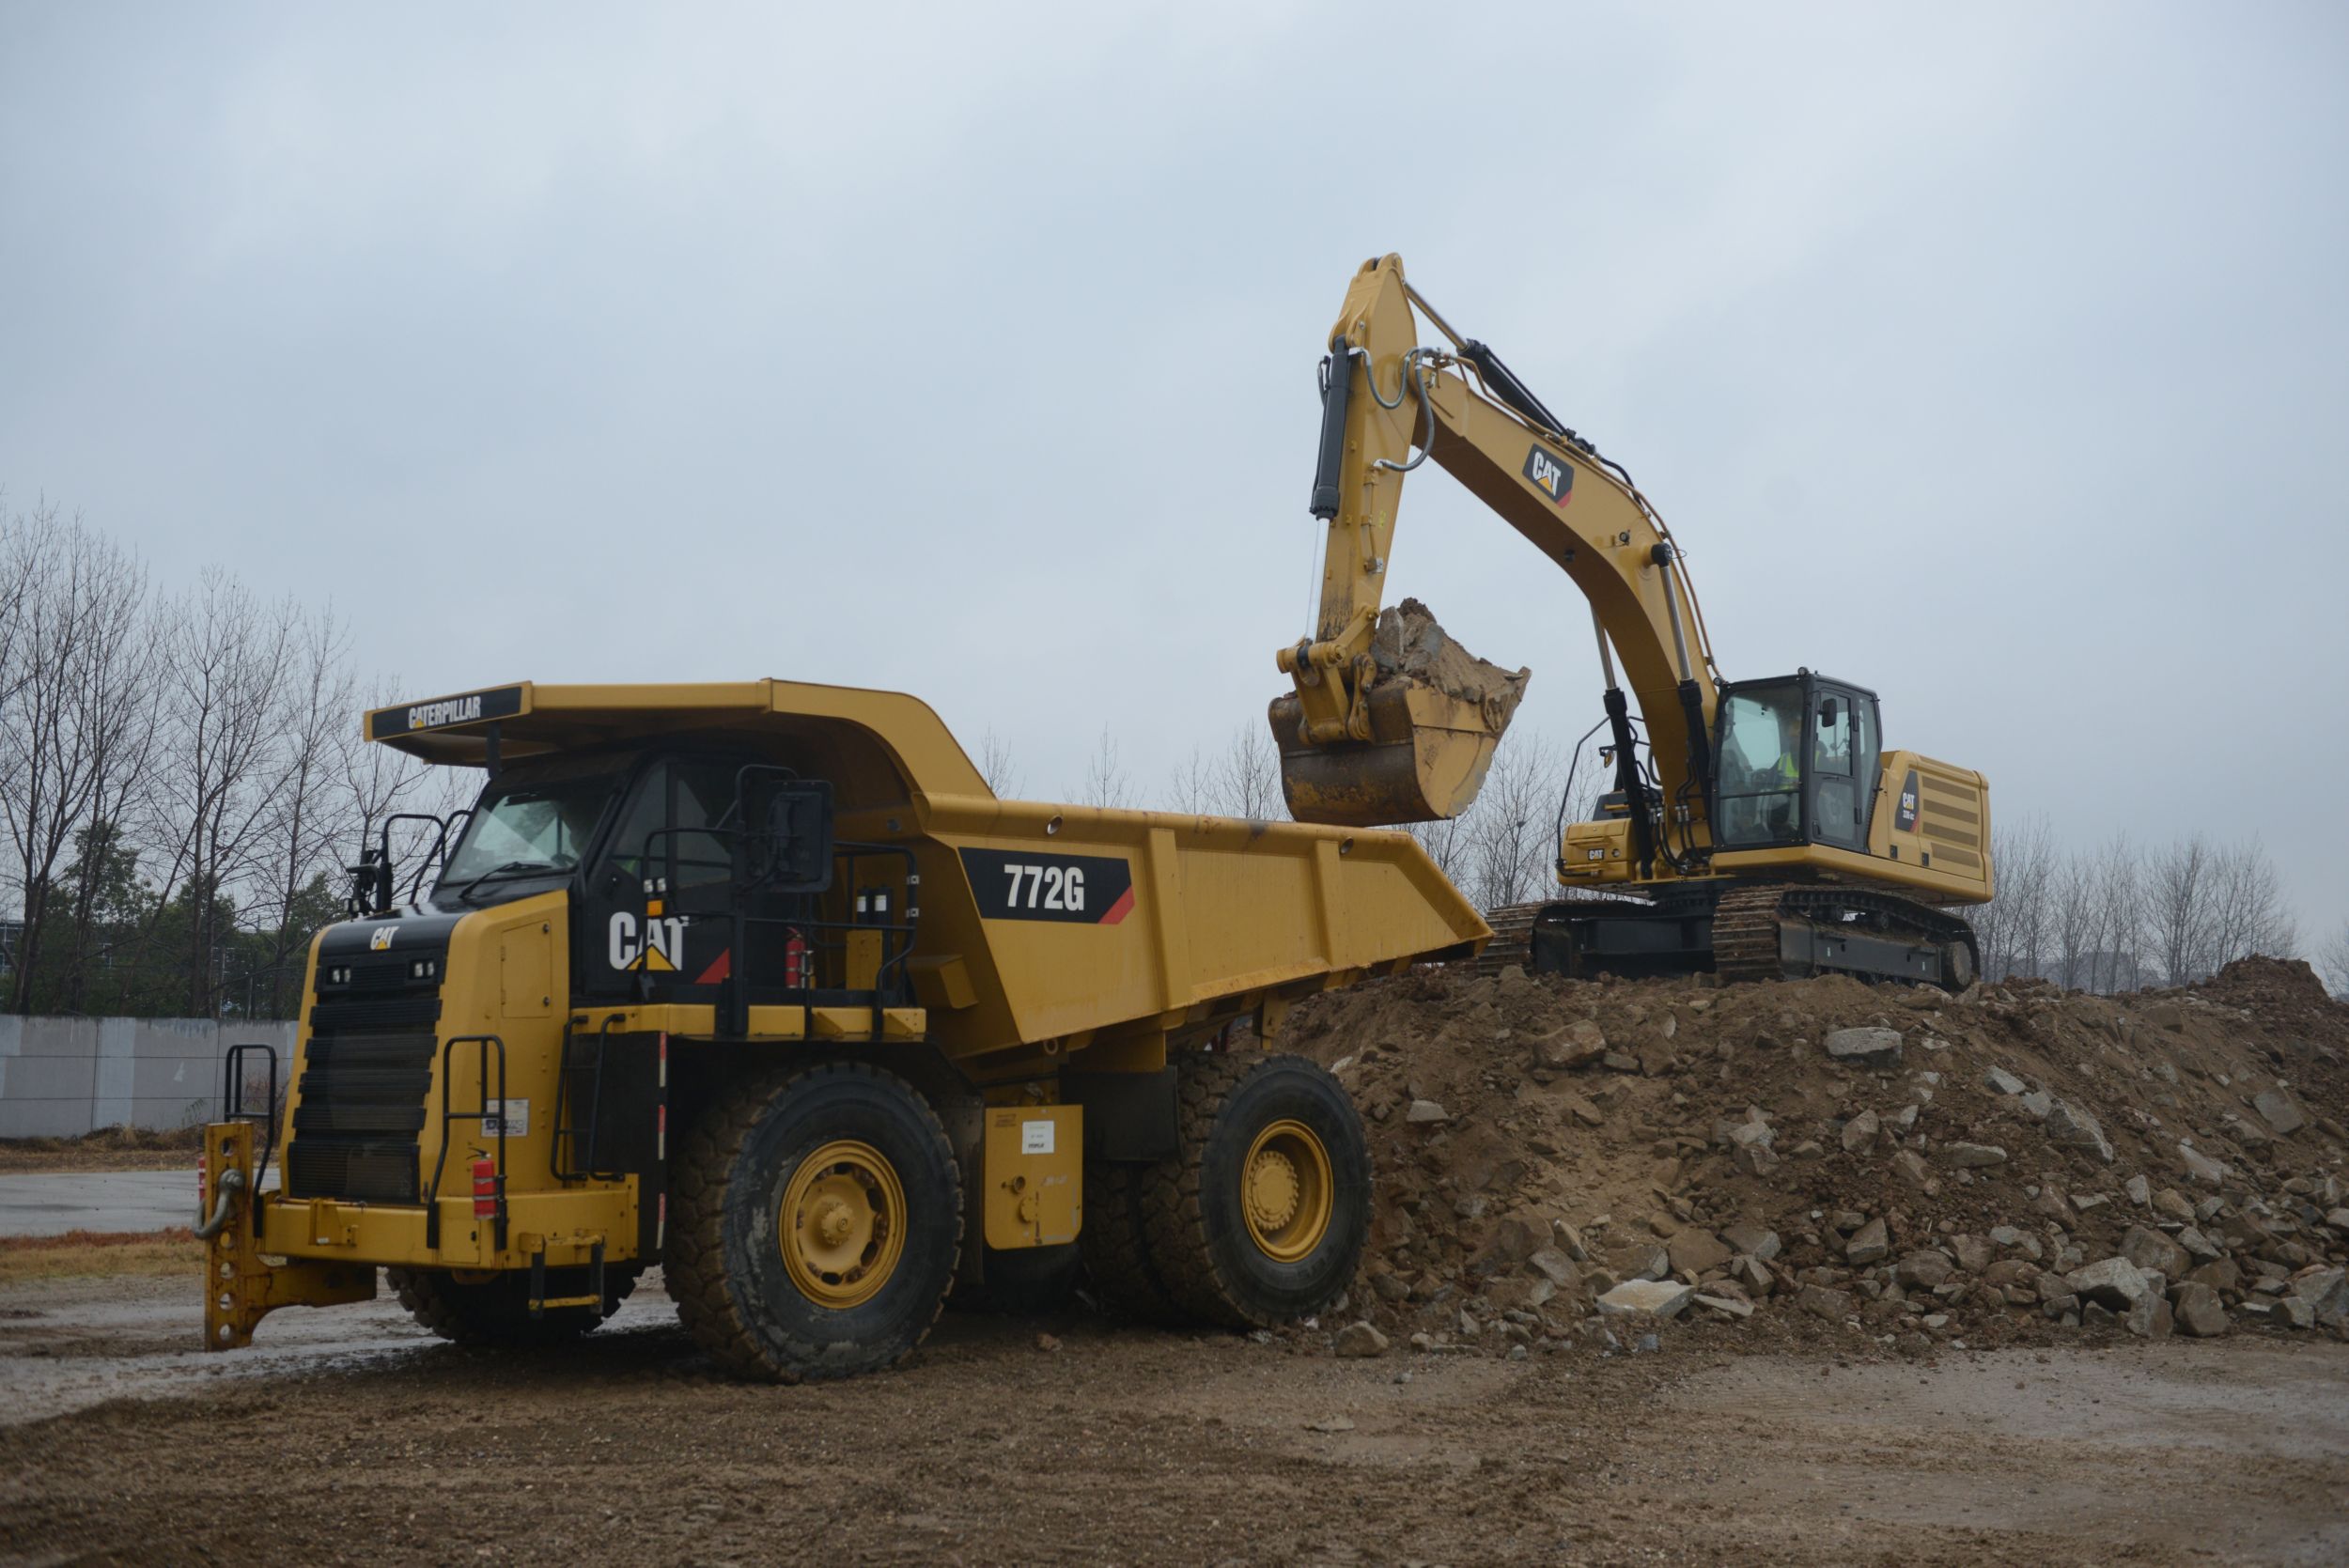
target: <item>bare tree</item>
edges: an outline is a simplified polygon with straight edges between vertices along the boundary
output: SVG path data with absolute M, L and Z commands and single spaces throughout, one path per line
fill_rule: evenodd
M 42 552 L 39 550 L 39 536 L 25 517 L 6 511 L 6 491 L 0 491 L 0 711 L 5 711 L 25 678 L 21 657 L 24 646 L 25 609 Z
M 1528 900 L 1554 884 L 1555 830 L 1558 804 L 1563 785 L 1556 754 L 1541 736 L 1519 732 L 1503 740 L 1468 819 L 1470 892 L 1476 904 L 1487 910 Z
M 2349 1000 L 2349 918 L 2345 918 L 2330 939 L 2324 943 L 2317 955 L 2316 968 L 2332 994 L 2339 999 Z
M 130 716 L 123 685 L 135 675 L 144 628 L 145 571 L 134 556 L 75 521 L 60 524 L 53 509 L 35 516 L 36 541 L 20 609 L 18 670 L 0 731 L 0 774 L 8 781 L 0 800 L 13 858 L 23 922 L 9 1006 L 29 1013 L 52 924 L 67 911 L 55 906 L 55 874 L 123 751 L 123 727 Z
M 176 892 L 188 909 L 186 995 L 192 1017 L 211 1017 L 218 1000 L 213 953 L 226 933 L 222 907 L 255 867 L 255 855 L 277 815 L 288 782 L 272 765 L 283 706 L 279 695 L 294 659 L 296 614 L 291 606 L 265 607 L 226 572 L 210 568 L 170 609 L 165 669 L 167 749 L 159 769 L 159 798 L 173 833 L 164 885 L 166 899 Z
M 1266 724 L 1245 722 L 1236 726 L 1215 768 L 1215 810 L 1221 814 L 1254 821 L 1284 820 L 1288 815 L 1282 784 L 1279 753 Z
M 1167 809 L 1191 815 L 1209 815 L 1218 813 L 1219 791 L 1216 768 L 1200 748 L 1194 745 L 1185 760 L 1177 765 L 1168 782 L 1166 801 Z
M 54 564 L 54 550 L 46 546 L 54 513 L 37 505 L 35 520 L 0 510 L 0 809 L 11 822 L 30 817 L 30 794 L 36 785 L 30 772 L 39 749 L 31 740 L 32 722 L 25 699 L 41 668 L 35 621 Z M 26 892 L 21 856 L 8 870 L 8 908 L 21 911 Z
M 2151 941 L 2168 985 L 2182 985 L 2209 972 L 2206 960 L 2210 947 L 2212 857 L 2205 841 L 2198 835 L 2176 842 L 2150 862 L 2146 882 L 2146 916 Z
M 1407 830 L 1447 879 L 1457 884 L 1469 880 L 1471 869 L 1471 853 L 1474 838 L 1471 826 L 1475 812 L 1472 806 L 1470 811 L 1454 818 L 1408 824 Z
M 1081 803 L 1102 808 L 1122 808 L 1130 803 L 1130 782 L 1120 762 L 1119 748 L 1105 725 L 1096 751 L 1088 760 L 1084 781 L 1075 797 Z
M 2124 831 L 2109 840 L 2097 858 L 2095 872 L 2096 912 L 2093 942 L 2100 955 L 2096 971 L 2089 979 L 2090 987 L 2108 993 L 2136 988 L 2141 982 L 2139 955 L 2143 927 L 2140 856 Z
M 126 828 L 145 811 L 153 784 L 152 767 L 157 753 L 158 674 L 162 629 L 151 609 L 140 614 L 94 675 L 87 708 L 91 751 L 91 784 L 83 822 L 74 834 L 82 874 L 74 878 L 70 901 L 59 1002 L 70 1014 L 83 1012 L 93 968 L 108 956 L 98 936 L 105 868 L 117 852 L 126 858 L 135 886 L 138 850 Z
M 1994 980 L 2015 975 L 2043 976 L 2050 944 L 2050 908 L 2056 860 L 2052 831 L 2045 816 L 2032 816 L 1999 825 L 1993 831 L 1993 862 L 1996 878 L 1996 897 L 1969 912 L 1982 953 L 1983 977 Z
M 269 844 L 267 881 L 257 876 L 256 929 L 268 944 L 262 963 L 274 1010 L 300 951 L 307 945 L 320 913 L 312 895 L 319 879 L 334 868 L 336 846 L 349 838 L 358 801 L 343 788 L 356 684 L 350 668 L 348 629 L 330 609 L 298 618 L 290 629 L 272 763 L 279 782 L 272 817 L 258 835 Z
M 1020 787 L 1020 777 L 1007 742 L 990 726 L 983 736 L 976 766 L 990 791 L 1000 798 L 1008 799 L 1017 797 Z
M 2057 983 L 2068 989 L 2090 989 L 2092 960 L 2099 907 L 2095 865 L 2091 856 L 2076 850 L 2063 855 L 2053 875 L 2050 892 L 2050 928 L 2058 961 Z
M 2237 958 L 2255 954 L 2288 956 L 2296 945 L 2296 926 L 2287 908 L 2274 863 L 2257 837 L 2218 850 L 2213 858 L 2206 963 L 2212 971 Z

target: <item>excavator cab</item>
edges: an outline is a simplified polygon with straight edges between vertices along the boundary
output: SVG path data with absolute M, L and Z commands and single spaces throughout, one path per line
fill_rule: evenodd
M 1733 683 L 1722 689 L 1716 736 L 1715 845 L 1721 849 L 1748 849 L 1818 843 L 1865 852 L 1879 755 L 1877 697 L 1858 686 L 1802 671 L 1791 676 Z

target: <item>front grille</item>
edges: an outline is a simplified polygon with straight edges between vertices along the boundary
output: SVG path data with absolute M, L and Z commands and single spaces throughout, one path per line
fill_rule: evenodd
M 1934 860 L 1976 873 L 1981 867 L 1982 797 L 1978 789 L 1948 783 L 1929 775 L 1922 780 L 1919 831 L 1929 844 Z
M 406 969 L 383 964 L 360 966 L 350 986 L 313 1006 L 288 1157 L 288 1195 L 410 1204 L 420 1201 L 419 1142 L 432 1079 L 441 1001 L 437 992 L 400 994 L 407 985 Z

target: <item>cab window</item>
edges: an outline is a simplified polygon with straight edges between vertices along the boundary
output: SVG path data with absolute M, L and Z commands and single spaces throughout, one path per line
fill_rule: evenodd
M 591 844 L 603 811 L 621 782 L 621 766 L 608 758 L 551 760 L 512 768 L 486 787 L 450 853 L 441 879 L 443 888 L 470 882 L 490 873 L 568 872 Z
M 724 881 L 732 875 L 729 840 L 715 831 L 733 803 L 739 763 L 714 759 L 664 759 L 646 771 L 631 798 L 614 840 L 613 864 L 634 881 L 667 877 L 676 891 Z M 656 840 L 652 835 L 664 829 L 677 830 Z
M 1812 765 L 1817 770 L 1847 778 L 1853 773 L 1853 702 L 1847 697 L 1834 692 L 1821 695 L 1816 705 L 1816 717 L 1812 727 L 1813 742 Z
M 1805 751 L 1806 706 L 1799 683 L 1735 691 L 1722 703 L 1718 789 L 1719 842 L 1728 846 L 1781 843 L 1796 838 L 1800 831 L 1800 794 Z

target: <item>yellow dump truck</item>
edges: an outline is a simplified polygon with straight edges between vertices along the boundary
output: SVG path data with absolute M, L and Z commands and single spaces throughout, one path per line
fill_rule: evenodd
M 430 848 L 395 864 L 395 822 L 360 857 L 350 916 L 313 942 L 296 1051 L 278 1094 L 274 1058 L 232 1061 L 225 1119 L 207 1129 L 208 1347 L 244 1346 L 268 1311 L 372 1298 L 381 1271 L 419 1322 L 461 1343 L 547 1341 L 595 1328 L 656 1262 L 693 1338 L 737 1373 L 792 1380 L 883 1367 L 922 1341 L 953 1286 L 1032 1278 L 1081 1257 L 1110 1304 L 1144 1316 L 1259 1326 L 1318 1311 L 1350 1281 L 1368 1224 L 1368 1148 L 1348 1097 L 1325 1071 L 1277 1048 L 1285 1009 L 1308 993 L 1480 946 L 1489 930 L 1406 834 L 999 800 L 930 708 L 902 694 L 770 680 L 691 686 L 503 686 L 368 713 L 368 740 L 489 775 L 474 808 L 423 828 Z

